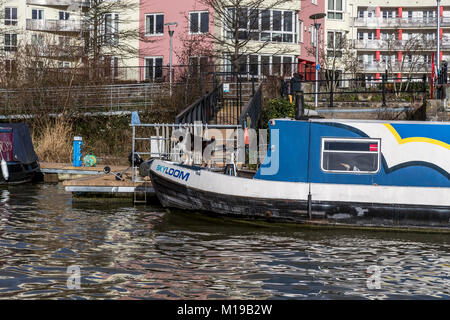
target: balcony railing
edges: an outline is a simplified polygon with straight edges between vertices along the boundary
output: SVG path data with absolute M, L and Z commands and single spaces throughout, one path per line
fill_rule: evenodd
M 354 26 L 356 27 L 379 28 L 379 27 L 394 28 L 411 28 L 436 27 L 437 23 L 437 18 L 390 18 L 374 17 L 369 18 L 354 18 Z M 450 17 L 441 17 L 441 27 L 450 27 Z
M 30 54 L 41 57 L 64 58 L 70 58 L 81 57 L 84 53 L 84 47 L 75 45 L 46 45 L 48 46 L 42 45 L 44 46 L 30 46 L 29 50 Z
M 49 20 L 51 19 L 44 20 L 26 19 L 26 30 L 39 31 L 62 32 L 81 32 L 83 24 L 80 20 Z
M 28 5 L 52 6 L 63 6 L 78 5 L 82 5 L 80 6 L 85 7 L 89 6 L 89 0 L 27 0 L 26 3 Z
M 434 40 L 427 40 L 424 42 L 419 41 L 399 40 L 354 40 L 354 48 L 358 50 L 374 50 L 407 51 L 415 51 L 419 50 L 428 51 L 432 51 L 436 50 L 437 46 L 437 42 Z M 441 50 L 450 50 L 450 39 L 444 38 L 440 43 Z
M 388 68 L 386 68 L 386 64 L 383 62 L 379 62 L 373 61 L 375 62 L 367 62 L 361 63 L 358 67 L 359 71 L 372 72 L 382 73 L 387 70 L 390 72 L 427 72 L 431 70 L 431 64 L 422 62 L 412 63 L 405 61 L 403 63 L 399 62 L 393 62 L 388 65 Z

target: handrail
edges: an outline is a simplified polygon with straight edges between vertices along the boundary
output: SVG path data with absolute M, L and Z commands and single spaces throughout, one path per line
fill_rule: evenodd
M 259 119 L 261 112 L 262 100 L 261 102 L 262 96 L 262 85 L 259 85 L 259 86 L 252 98 L 249 100 L 242 113 L 239 122 L 242 127 L 249 116 L 250 120 L 250 125 L 248 125 L 252 128 L 256 128 L 258 124 Z
M 211 92 L 198 99 L 193 103 L 178 114 L 175 119 L 175 123 L 193 123 L 196 121 L 200 121 L 203 123 L 207 123 L 215 117 L 216 113 L 216 108 L 220 93 L 222 90 L 222 83 L 214 88 Z

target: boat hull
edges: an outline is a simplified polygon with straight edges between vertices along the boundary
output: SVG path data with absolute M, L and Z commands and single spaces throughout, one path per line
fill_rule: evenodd
M 374 203 L 339 201 L 321 201 L 316 199 L 311 201 L 311 218 L 308 214 L 308 199 L 290 199 L 243 196 L 214 192 L 215 184 L 210 184 L 208 188 L 193 187 L 188 183 L 167 177 L 163 174 L 155 170 L 153 165 L 150 174 L 152 183 L 160 203 L 165 207 L 207 212 L 226 216 L 250 219 L 262 219 L 272 221 L 302 223 L 313 220 L 317 221 L 365 226 L 393 226 L 397 227 L 426 226 L 450 228 L 450 208 L 446 206 L 403 205 L 386 203 Z M 242 179 L 244 183 L 252 179 L 236 178 L 234 179 Z
M 18 163 L 8 164 L 9 177 L 6 181 L 0 171 L 0 185 L 7 185 L 20 184 L 29 182 L 33 181 L 33 180 L 40 169 L 39 163 L 37 161 L 30 164 L 26 164 Z

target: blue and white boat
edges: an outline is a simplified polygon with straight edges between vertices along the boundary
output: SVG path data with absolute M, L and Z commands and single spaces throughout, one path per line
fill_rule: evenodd
M 161 160 L 154 160 L 149 168 L 153 186 L 160 201 L 164 206 L 191 210 L 212 212 L 222 215 L 296 222 L 311 222 L 379 226 L 430 226 L 450 228 L 450 122 L 419 122 L 309 119 L 304 121 L 285 119 L 270 120 L 270 143 L 266 158 L 252 179 L 228 175 L 193 166 L 187 166 Z

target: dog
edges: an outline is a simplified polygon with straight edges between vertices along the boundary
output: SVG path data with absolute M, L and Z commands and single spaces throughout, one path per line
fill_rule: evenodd
M 211 166 L 212 158 L 215 154 L 216 148 L 216 141 L 214 136 L 211 137 L 211 139 L 205 139 L 202 137 L 197 136 L 187 131 L 185 131 L 178 135 L 178 138 L 171 138 L 175 143 L 173 150 L 174 157 L 173 161 L 178 161 L 184 164 L 188 165 L 192 165 L 194 162 L 194 155 L 195 139 L 201 139 L 202 143 L 201 148 L 202 166 Z M 205 154 L 205 149 L 207 151 Z M 203 155 L 205 157 L 203 160 Z

